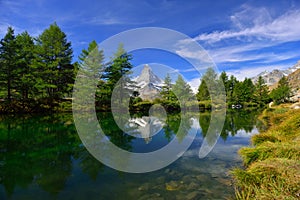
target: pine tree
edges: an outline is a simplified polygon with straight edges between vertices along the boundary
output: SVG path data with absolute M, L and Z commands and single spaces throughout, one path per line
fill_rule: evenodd
M 32 67 L 32 63 L 34 58 L 34 49 L 35 47 L 33 39 L 26 31 L 16 36 L 16 42 L 18 47 L 17 52 L 17 66 L 18 81 L 16 90 L 20 93 L 20 97 L 23 101 L 29 98 L 29 94 L 33 98 L 34 92 L 35 79 L 33 75 L 34 71 Z
M 234 90 L 234 89 L 239 82 L 233 75 L 231 75 L 229 80 L 228 81 L 228 88 L 226 96 L 227 94 L 227 101 L 230 102 L 234 102 L 233 94 Z
M 242 83 L 242 91 L 241 95 L 243 103 L 244 102 L 252 102 L 254 99 L 254 94 L 255 88 L 253 83 L 251 79 L 249 78 L 245 78 L 245 79 Z
M 98 44 L 97 44 L 95 40 L 93 40 L 89 45 L 87 50 L 83 49 L 82 52 L 79 57 L 80 62 L 79 63 L 80 68 L 86 73 L 88 73 L 88 75 L 100 80 L 104 70 L 104 57 L 103 50 L 99 50 Z
M 107 81 L 108 84 L 111 88 L 112 89 L 114 88 L 116 83 L 123 77 L 125 79 L 132 73 L 131 68 L 132 70 L 133 66 L 130 62 L 131 59 L 132 61 L 132 56 L 126 52 L 123 46 L 123 44 L 120 44 L 117 50 L 117 51 L 112 59 L 112 61 L 108 67 L 106 68 L 104 77 Z
M 218 94 L 218 88 L 219 90 L 218 84 L 219 86 L 219 80 L 217 79 L 218 75 L 216 73 L 212 68 L 208 68 L 204 75 L 202 77 L 200 85 L 198 89 L 197 98 L 199 101 L 210 100 L 212 95 L 215 96 Z
M 0 84 L 2 88 L 6 90 L 6 97 L 8 101 L 11 101 L 12 97 L 13 89 L 15 88 L 17 79 L 16 77 L 17 75 L 17 46 L 15 38 L 14 31 L 12 27 L 8 27 L 7 32 L 3 39 L 0 42 Z
M 106 82 L 106 86 L 109 88 L 110 98 L 111 96 L 113 91 L 117 92 L 118 99 L 115 99 L 115 101 L 119 101 L 120 105 L 123 101 L 123 99 L 129 99 L 130 97 L 137 88 L 135 82 L 130 79 L 130 74 L 132 74 L 132 70 L 133 66 L 130 62 L 132 58 L 132 56 L 126 52 L 122 44 L 120 44 L 117 51 L 112 59 L 111 63 L 108 66 L 105 71 L 105 73 L 103 77 Z
M 229 91 L 229 83 L 230 83 L 228 79 L 228 77 L 225 71 L 223 71 L 220 76 L 219 78 L 221 82 L 222 80 L 222 83 L 224 86 L 226 94 L 227 95 Z
M 246 102 L 252 102 L 254 99 L 254 90 L 255 88 L 251 79 L 247 78 L 245 78 L 243 82 L 236 82 L 232 93 L 232 103 L 236 104 L 240 104 Z
M 96 99 L 98 105 L 101 99 L 102 103 L 106 103 L 107 95 L 105 82 L 102 80 L 100 80 L 103 75 L 103 73 L 105 69 L 104 59 L 104 55 L 103 50 L 100 50 L 97 43 L 93 40 L 89 45 L 87 50 L 83 49 L 81 55 L 80 53 L 79 59 L 80 61 L 79 66 L 84 74 L 86 76 L 91 79 L 95 79 L 97 82 Z
M 192 100 L 194 95 L 189 84 L 185 82 L 182 76 L 180 75 L 179 75 L 174 85 L 172 90 L 180 102 L 185 106 L 188 101 Z
M 258 105 L 263 105 L 267 103 L 268 103 L 269 99 L 268 88 L 267 84 L 266 86 L 264 80 L 260 75 L 257 82 L 255 85 L 255 91 L 254 96 L 256 103 L 260 104 Z
M 167 74 L 164 80 L 164 85 L 163 85 L 161 93 L 160 93 L 163 99 L 170 101 L 176 101 L 176 97 L 172 90 L 172 82 L 171 78 L 169 74 Z
M 72 86 L 74 79 L 74 67 L 75 66 L 71 65 L 72 55 L 73 52 L 71 47 L 71 43 L 67 41 L 66 34 L 60 29 L 56 23 L 54 23 L 39 36 L 36 41 L 36 56 L 33 65 L 35 68 L 35 76 L 37 80 L 36 86 L 42 95 L 47 95 L 45 96 L 51 99 L 55 99 L 63 97 L 67 93 L 71 92 Z
M 198 89 L 197 97 L 198 101 L 201 101 L 210 100 L 210 95 L 208 89 L 208 88 L 205 81 L 202 79 Z
M 270 96 L 275 103 L 278 104 L 288 102 L 289 99 L 291 95 L 291 90 L 288 81 L 286 77 L 282 77 L 278 83 L 278 87 L 272 90 L 270 94 Z

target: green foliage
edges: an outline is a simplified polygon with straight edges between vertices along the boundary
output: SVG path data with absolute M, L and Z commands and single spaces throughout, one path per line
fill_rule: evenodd
M 82 78 L 86 78 L 86 84 L 84 84 L 78 85 L 79 89 L 82 90 L 84 95 L 88 95 L 91 97 L 89 98 L 94 98 L 94 91 L 89 92 L 89 89 L 94 87 L 95 85 L 96 87 L 96 101 L 98 102 L 106 97 L 106 90 L 104 89 L 104 85 L 105 85 L 103 81 L 100 81 L 100 79 L 103 74 L 105 68 L 104 63 L 104 57 L 103 50 L 100 50 L 96 42 L 96 41 L 93 40 L 89 45 L 87 50 L 83 49 L 79 57 L 79 66 Z M 99 103 L 96 103 L 97 107 L 100 107 Z
M 132 109 L 136 111 L 147 112 L 148 112 L 150 108 L 153 104 L 152 102 L 148 101 L 141 101 L 139 102 L 138 102 L 132 105 Z
M 72 90 L 75 77 L 79 68 L 88 77 L 92 76 L 90 80 L 98 80 L 96 84 L 96 105 L 98 109 L 105 110 L 110 109 L 111 100 L 112 94 L 117 95 L 113 100 L 114 104 L 124 106 L 126 99 L 130 99 L 130 106 L 141 102 L 137 89 L 136 83 L 129 78 L 133 67 L 131 63 L 132 56 L 126 52 L 122 44 L 120 44 L 115 54 L 108 63 L 104 63 L 104 56 L 103 51 L 99 49 L 97 44 L 94 40 L 89 44 L 88 48 L 83 50 L 79 57 L 79 62 L 71 64 L 73 50 L 72 52 L 71 44 L 67 39 L 66 34 L 60 29 L 56 23 L 53 23 L 36 38 L 32 38 L 27 32 L 23 32 L 15 37 L 13 28 L 9 27 L 6 34 L 0 43 L 0 99 L 10 102 L 8 107 L 6 103 L 1 105 L 1 108 L 7 107 L 6 111 L 13 110 L 22 110 L 21 107 L 25 110 L 44 110 L 44 108 L 51 110 L 63 100 L 71 95 Z M 201 80 L 196 97 L 200 103 L 193 100 L 193 94 L 189 85 L 179 76 L 174 85 L 169 75 L 165 76 L 165 83 L 161 91 L 162 100 L 161 103 L 167 108 L 174 110 L 180 109 L 179 102 L 191 108 L 198 105 L 202 108 L 217 108 L 221 107 L 225 104 L 225 100 L 222 95 L 225 90 L 228 104 L 239 104 L 247 102 L 247 105 L 265 105 L 269 100 L 267 89 L 261 77 L 255 87 L 250 79 L 246 78 L 243 82 L 239 82 L 233 75 L 229 78 L 226 72 L 222 72 L 219 76 L 212 68 L 208 68 Z M 288 100 L 290 93 L 286 80 L 281 80 L 278 88 L 272 92 L 272 98 L 277 104 Z M 16 109 L 12 109 L 15 104 Z
M 255 101 L 260 105 L 264 105 L 269 102 L 270 97 L 269 96 L 268 87 L 269 86 L 265 85 L 264 79 L 260 76 L 259 75 L 258 81 L 255 85 L 255 89 L 254 96 Z
M 211 101 L 211 106 L 213 109 L 218 108 L 224 107 L 224 106 L 226 102 L 226 88 L 227 87 L 223 86 L 229 84 L 226 82 L 228 78 L 225 72 L 221 74 L 223 76 L 219 77 L 218 75 L 212 68 L 208 68 L 201 80 L 201 83 L 198 89 L 197 97 L 198 101 Z
M 87 76 L 92 77 L 98 79 L 100 79 L 104 70 L 104 66 L 103 61 L 104 63 L 104 57 L 103 50 L 99 50 L 99 48 L 95 40 L 93 40 L 89 45 L 87 50 L 85 49 L 83 49 L 81 55 L 80 53 L 79 60 L 80 60 L 79 65 L 81 69 Z
M 14 31 L 12 27 L 8 27 L 7 32 L 3 39 L 0 42 L 0 85 L 2 89 L 6 90 L 6 94 L 5 98 L 7 98 L 9 102 L 10 100 L 11 102 L 13 90 L 16 86 L 17 76 L 18 76 L 17 69 L 17 62 L 16 64 L 17 56 L 17 46 L 15 38 Z
M 188 101 L 192 100 L 194 95 L 189 84 L 185 82 L 182 76 L 180 75 L 179 75 L 175 83 L 172 88 L 172 90 L 181 104 L 182 104 L 181 107 L 185 105 Z
M 231 75 L 229 80 L 228 80 L 227 84 L 226 84 L 224 82 L 226 88 L 226 85 L 227 85 L 227 94 L 226 92 L 227 98 L 227 102 L 231 103 L 230 104 L 234 102 L 234 97 L 233 93 L 236 86 L 238 85 L 239 81 L 232 75 Z
M 254 94 L 255 88 L 252 81 L 248 78 L 245 78 L 243 82 L 237 82 L 233 90 L 232 97 L 232 102 L 236 104 L 241 104 L 244 102 L 252 102 L 254 99 Z
M 18 70 L 17 68 L 18 80 L 19 80 L 16 86 L 16 90 L 19 94 L 20 98 L 24 101 L 25 101 L 29 98 L 33 98 L 36 91 L 35 88 L 35 84 L 34 69 L 32 66 L 34 55 L 35 47 L 33 39 L 26 31 L 16 36 L 16 42 L 18 47 L 17 52 L 17 56 L 18 56 L 17 60 Z
M 28 112 L 44 110 L 43 102 L 48 102 L 50 105 L 45 106 L 51 108 L 58 103 L 54 102 L 70 95 L 77 70 L 75 66 L 71 64 L 72 54 L 71 43 L 67 41 L 65 33 L 54 23 L 38 37 L 34 39 L 25 31 L 15 37 L 13 28 L 9 27 L 7 33 L 0 43 L 0 98 L 4 98 L 9 103 L 3 102 L 1 106 L 3 108 L 0 112 Z M 51 100 L 44 100 L 48 98 Z
M 71 65 L 72 55 L 71 43 L 67 41 L 65 33 L 54 23 L 39 36 L 36 40 L 36 48 L 35 57 L 33 65 L 35 69 L 36 87 L 41 95 L 51 99 L 55 99 L 63 97 L 65 93 L 70 93 L 72 88 L 70 86 L 74 80 L 74 67 Z
M 203 80 L 201 80 L 200 86 L 199 86 L 197 95 L 197 99 L 200 101 L 210 100 L 210 95 L 205 81 Z
M 162 88 L 161 93 L 160 93 L 163 99 L 169 101 L 177 101 L 177 98 L 172 89 L 172 82 L 171 78 L 169 74 L 167 74 L 164 80 L 164 84 Z
M 133 66 L 130 62 L 132 58 L 132 56 L 126 52 L 122 44 L 120 44 L 111 62 L 107 67 L 105 70 L 104 79 L 106 81 L 106 85 L 108 89 L 110 99 L 113 92 L 114 90 L 115 97 L 111 100 L 114 101 L 116 105 L 122 106 L 126 106 L 127 105 L 123 105 L 125 100 L 131 97 L 136 89 L 137 89 L 136 84 L 135 82 L 130 79 L 130 74 L 132 74 L 132 70 Z
M 224 85 L 225 90 L 227 97 L 230 90 L 230 81 L 228 77 L 228 76 L 224 70 L 220 75 L 219 80 L 220 78 L 220 80 Z
M 275 103 L 276 104 L 278 104 L 288 102 L 291 95 L 291 89 L 290 89 L 288 81 L 286 77 L 282 77 L 279 82 L 277 88 L 272 90 L 270 94 L 270 96 Z
M 211 98 L 211 96 L 213 96 L 217 93 L 216 89 L 218 88 L 216 87 L 215 87 L 218 75 L 216 73 L 212 68 L 208 68 L 204 75 L 202 77 L 200 85 L 198 89 L 197 98 L 199 101 L 210 100 Z

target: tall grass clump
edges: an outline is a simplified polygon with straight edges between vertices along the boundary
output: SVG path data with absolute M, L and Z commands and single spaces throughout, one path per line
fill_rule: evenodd
M 300 199 L 300 110 L 289 110 L 283 111 L 282 107 L 279 111 L 274 109 L 263 112 L 261 119 L 265 119 L 269 127 L 266 131 L 252 137 L 252 141 L 253 147 L 242 148 L 239 153 L 243 159 L 246 169 L 234 169 L 232 172 L 235 180 L 236 190 L 236 199 Z

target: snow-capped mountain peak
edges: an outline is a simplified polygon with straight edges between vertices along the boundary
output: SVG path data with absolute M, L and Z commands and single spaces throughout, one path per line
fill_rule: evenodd
M 151 68 L 147 63 L 142 70 L 140 75 L 138 77 L 134 78 L 134 81 L 137 82 L 137 86 L 139 87 L 138 92 L 140 93 L 140 97 L 143 99 L 147 99 L 152 100 L 160 97 L 160 93 L 161 87 L 163 84 L 163 80 L 159 78 L 156 74 L 154 74 Z

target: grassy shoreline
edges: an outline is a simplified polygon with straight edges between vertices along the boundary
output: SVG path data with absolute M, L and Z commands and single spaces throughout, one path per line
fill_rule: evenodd
M 235 180 L 236 190 L 236 199 L 300 199 L 300 110 L 292 110 L 290 110 L 287 105 L 265 110 L 260 117 L 264 122 L 267 128 L 259 134 L 252 137 L 251 141 L 253 146 L 240 149 L 239 153 L 242 157 L 246 169 L 234 169 L 232 172 Z

